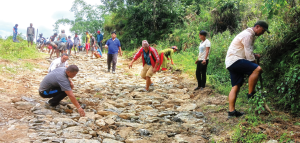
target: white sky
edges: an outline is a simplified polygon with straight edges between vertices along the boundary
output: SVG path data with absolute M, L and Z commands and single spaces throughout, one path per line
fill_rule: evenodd
M 54 33 L 53 31 L 54 27 L 53 26 L 56 21 L 61 18 L 66 18 L 74 20 L 74 14 L 70 10 L 72 6 L 74 0 L 49 0 L 51 1 L 43 0 L 1 0 L 0 9 L 0 35 L 4 38 L 13 34 L 13 27 L 18 23 L 18 32 L 24 34 L 25 36 L 27 27 L 32 23 L 35 30 L 38 29 L 39 33 L 43 33 L 43 37 L 48 38 Z M 98 4 L 97 5 L 101 4 L 100 0 L 83 0 L 92 5 Z M 60 26 L 59 30 L 60 29 L 65 29 L 67 36 L 71 34 L 69 30 L 71 26 Z

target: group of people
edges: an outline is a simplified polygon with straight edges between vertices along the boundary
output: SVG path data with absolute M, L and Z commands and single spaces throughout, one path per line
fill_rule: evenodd
M 28 47 L 29 47 L 29 43 L 31 43 L 31 47 L 33 45 L 33 41 L 35 36 L 35 28 L 34 28 L 32 23 L 30 23 L 30 25 L 27 29 L 26 35 L 28 43 Z M 17 39 L 17 35 L 19 34 L 18 31 L 18 24 L 14 24 L 16 25 L 13 27 L 13 42 L 19 42 Z
M 262 69 L 255 61 L 255 59 L 260 58 L 260 54 L 253 54 L 253 45 L 255 40 L 255 36 L 261 36 L 266 30 L 269 34 L 268 25 L 265 21 L 258 21 L 254 26 L 245 30 L 238 34 L 230 44 L 225 61 L 225 64 L 230 74 L 232 88 L 229 94 L 229 109 L 228 116 L 229 118 L 242 116 L 244 113 L 235 110 L 235 104 L 238 92 L 243 83 L 245 74 L 249 76 L 249 92 L 247 95 L 248 99 L 253 98 L 255 93 L 255 88 L 259 75 L 262 71 Z M 68 96 L 77 109 L 81 116 L 84 116 L 84 111 L 80 106 L 75 97 L 72 91 L 74 86 L 70 78 L 74 78 L 80 69 L 75 65 L 68 66 L 67 62 L 68 58 L 68 54 L 64 54 L 60 57 L 52 62 L 49 68 L 49 73 L 43 80 L 40 85 L 39 92 L 41 97 L 48 98 L 52 98 L 46 105 L 53 107 L 59 104 L 59 103 L 64 97 Z M 172 58 L 172 54 L 178 50 L 176 46 L 163 50 L 159 52 L 154 48 L 150 46 L 147 40 L 142 40 L 142 46 L 135 55 L 129 65 L 129 69 L 132 68 L 133 63 L 140 57 L 142 57 L 143 64 L 143 68 L 141 72 L 141 77 L 146 80 L 145 92 L 149 92 L 149 87 L 154 85 L 151 79 L 159 69 L 166 70 L 167 60 L 171 58 L 171 64 L 174 64 Z M 193 90 L 204 90 L 206 83 L 206 73 L 209 60 L 209 56 L 211 49 L 211 42 L 206 38 L 209 33 L 203 30 L 199 32 L 199 37 L 201 41 L 199 48 L 199 54 L 195 63 L 197 64 L 196 75 L 198 82 L 198 86 Z M 108 72 L 110 72 L 111 65 L 112 63 L 112 73 L 115 73 L 118 54 L 122 55 L 121 45 L 119 40 L 116 37 L 116 32 L 111 32 L 111 38 L 106 42 L 105 46 L 108 50 L 107 56 Z M 88 32 L 87 31 L 86 47 L 87 52 L 90 46 L 89 43 Z M 94 42 L 91 47 L 95 44 L 95 40 Z

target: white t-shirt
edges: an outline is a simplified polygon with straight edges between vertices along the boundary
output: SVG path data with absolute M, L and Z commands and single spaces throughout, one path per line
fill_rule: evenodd
M 207 47 L 211 47 L 211 44 L 209 40 L 207 38 L 206 40 L 200 43 L 199 47 L 199 51 L 198 60 L 204 60 L 206 55 L 206 49 Z M 210 49 L 206 60 L 209 59 L 209 56 L 211 49 Z
M 49 73 L 55 69 L 59 67 L 64 67 L 68 66 L 68 62 L 67 61 L 63 63 L 61 62 L 61 58 L 62 57 L 58 58 L 52 61 L 52 62 L 48 70 Z

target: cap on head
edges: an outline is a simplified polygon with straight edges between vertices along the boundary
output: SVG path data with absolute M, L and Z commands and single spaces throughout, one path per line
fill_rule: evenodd
M 177 46 L 173 46 L 170 48 L 177 50 L 178 50 Z
M 262 27 L 263 28 L 265 28 L 263 29 L 269 33 L 271 32 L 268 30 L 268 26 L 267 22 L 263 21 L 257 21 L 254 26 L 254 27 L 258 25 Z
M 98 34 L 100 34 L 100 31 L 97 31 Z
M 142 47 L 144 48 L 145 47 L 149 47 L 149 44 L 147 40 L 143 40 L 142 43 Z
M 93 36 L 91 33 L 90 36 Z

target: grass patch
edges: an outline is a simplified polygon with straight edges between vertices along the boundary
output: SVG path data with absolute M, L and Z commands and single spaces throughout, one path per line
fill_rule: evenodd
M 5 40 L 4 39 L 0 39 L 0 50 L 1 54 L 0 55 L 0 59 L 3 59 L 11 61 L 17 61 L 21 59 L 37 59 L 41 58 L 46 54 L 40 53 L 39 53 L 37 49 L 34 47 L 36 46 L 35 44 L 32 46 L 28 47 L 28 45 L 27 41 L 22 39 L 20 35 L 16 38 L 20 41 L 19 43 L 13 42 L 12 37 L 12 35 Z

